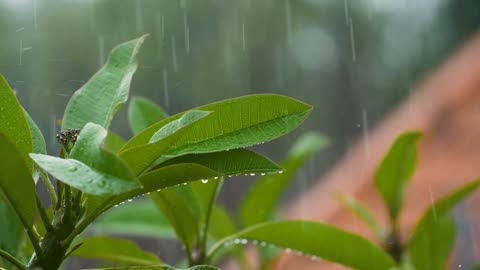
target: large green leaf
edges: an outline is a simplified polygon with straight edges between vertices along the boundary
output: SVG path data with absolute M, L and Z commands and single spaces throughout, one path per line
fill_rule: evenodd
M 277 173 L 282 171 L 282 168 L 264 156 L 246 149 L 232 149 L 234 150 L 200 154 L 191 154 L 171 159 L 159 164 L 156 168 L 182 163 L 193 163 L 201 165 L 223 174 L 228 175 Z
M 142 236 L 168 238 L 175 238 L 175 233 L 165 217 L 159 209 L 151 202 L 147 200 L 136 200 L 112 209 L 104 214 L 102 217 L 91 226 L 92 230 L 98 233 L 105 234 L 110 234 L 134 236 Z
M 239 211 L 241 221 L 244 226 L 250 226 L 258 223 L 267 221 L 271 219 L 285 189 L 293 178 L 295 174 L 310 157 L 322 149 L 327 146 L 327 139 L 321 134 L 315 132 L 311 132 L 304 135 L 295 143 L 286 159 L 280 165 L 285 169 L 285 173 L 264 176 L 258 179 L 252 186 L 244 198 Z
M 46 143 L 43 135 L 41 131 L 26 110 L 24 110 L 24 111 L 31 133 L 33 148 L 32 147 L 33 153 L 35 153 L 46 154 L 47 150 L 46 149 Z
M 40 167 L 55 177 L 60 181 L 72 186 L 88 194 L 101 195 L 108 195 L 119 194 L 136 189 L 140 185 L 133 179 L 120 178 L 94 169 L 75 159 L 64 159 L 46 155 L 32 153 L 30 156 Z
M 88 258 L 92 258 L 124 264 L 133 265 L 152 265 L 162 263 L 155 254 L 141 250 L 134 242 L 127 240 L 114 238 L 103 236 L 98 236 L 89 238 L 81 242 L 81 246 L 80 246 L 72 252 L 70 256 L 74 256 Z
M 125 139 L 124 139 L 117 134 L 111 131 L 109 131 L 108 134 L 103 143 L 103 146 L 105 149 L 114 153 L 118 152 L 125 144 L 126 143 Z
M 223 238 L 235 233 L 236 229 L 236 226 L 233 218 L 227 210 L 220 205 L 216 204 L 213 208 L 209 227 L 209 233 L 212 238 L 216 240 Z
M 28 153 L 32 152 L 33 147 L 32 144 L 32 138 L 28 121 L 23 110 L 16 97 L 15 94 L 8 84 L 6 80 L 0 72 L 0 132 L 13 143 L 18 150 L 18 153 L 24 158 L 28 168 L 32 168 L 33 165 L 31 160 L 27 158 Z
M 165 159 L 192 153 L 207 153 L 245 147 L 271 140 L 288 133 L 302 122 L 311 110 L 311 106 L 285 96 L 266 94 L 240 97 L 199 107 L 195 110 L 212 111 L 210 115 L 199 120 L 173 134 L 149 145 L 150 138 L 159 130 L 171 122 L 180 118 L 184 113 L 177 114 L 149 127 L 130 140 L 123 148 L 120 153 L 121 157 L 126 160 L 135 173 L 141 173 L 160 157 Z
M 24 236 L 24 230 L 22 224 L 16 215 L 15 211 L 11 208 L 9 204 L 5 202 L 0 202 L 0 235 L 3 237 L 0 237 L 0 249 L 5 251 L 17 257 L 17 256 L 20 251 L 21 244 L 21 240 Z M 9 262 L 4 260 L 0 256 L 0 265 L 9 269 L 14 268 Z
M 288 248 L 300 252 L 306 256 L 315 256 L 330 261 L 361 270 L 385 270 L 390 269 L 396 266 L 394 260 L 377 246 L 365 239 L 357 235 L 347 232 L 341 230 L 331 226 L 309 221 L 295 221 L 284 221 L 264 223 L 253 226 L 217 242 L 212 248 L 209 253 L 210 256 L 219 249 L 235 243 L 256 242 L 275 245 L 281 248 Z
M 164 110 L 156 104 L 150 100 L 142 97 L 132 97 L 129 104 L 128 111 L 128 121 L 133 134 L 137 134 L 148 127 L 162 120 L 168 116 Z
M 416 164 L 417 154 L 416 145 L 421 136 L 421 132 L 405 132 L 397 138 L 384 158 L 376 172 L 375 179 L 376 187 L 386 204 L 388 208 L 391 219 L 394 223 L 403 204 L 403 196 L 405 188 L 414 171 Z
M 198 232 L 198 220 L 189 206 L 189 202 L 185 201 L 183 197 L 174 189 L 166 189 L 149 194 L 149 197 L 162 212 L 169 222 L 175 231 L 178 239 L 182 242 L 186 249 L 186 252 L 191 252 L 193 248 L 193 243 L 197 240 Z
M 119 45 L 113 49 L 106 63 L 87 83 L 74 93 L 67 105 L 62 124 L 62 129 L 73 128 L 81 128 L 89 122 L 93 122 L 102 126 L 108 128 L 113 117 L 122 104 L 126 102 L 128 98 L 130 85 L 133 75 L 137 68 L 137 54 L 146 36 L 143 36 L 139 38 Z
M 136 266 L 132 267 L 127 267 L 107 268 L 86 269 L 84 270 L 183 270 L 178 268 L 174 268 L 169 266 L 142 266 L 134 267 Z M 205 266 L 199 265 L 201 266 L 195 266 L 187 269 L 183 269 L 184 270 L 220 270 L 220 269 L 213 266 Z
M 32 227 L 36 213 L 35 190 L 34 182 L 31 175 L 31 171 L 28 166 L 23 154 L 21 154 L 13 142 L 2 133 L 0 133 L 0 190 L 11 205 L 22 222 L 25 226 Z
M 455 226 L 451 211 L 453 207 L 474 191 L 480 186 L 480 180 L 476 180 L 460 188 L 434 203 L 427 211 L 416 226 L 407 247 L 407 252 L 409 256 L 410 262 L 414 265 L 417 270 L 436 270 L 445 269 L 450 254 L 453 248 L 455 240 Z

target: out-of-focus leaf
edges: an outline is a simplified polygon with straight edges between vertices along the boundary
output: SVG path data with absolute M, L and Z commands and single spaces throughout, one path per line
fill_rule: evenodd
M 196 217 L 192 212 L 189 206 L 189 202 L 185 201 L 183 197 L 174 189 L 165 189 L 150 194 L 149 197 L 162 212 L 169 222 L 175 231 L 178 239 L 182 242 L 185 247 L 187 252 L 191 252 L 193 248 L 193 245 L 198 235 L 198 221 Z
M 32 139 L 33 149 L 33 153 L 46 154 L 46 144 L 43 135 L 38 127 L 25 109 L 24 111 L 25 115 L 28 122 L 31 133 Z M 34 166 L 33 175 L 33 179 L 37 182 L 39 175 L 43 174 L 45 178 L 46 176 L 45 172 L 41 172 L 41 170 L 38 166 Z M 46 181 L 50 181 L 49 179 L 45 179 Z
M 207 153 L 245 147 L 271 140 L 290 132 L 303 121 L 311 110 L 311 106 L 288 97 L 278 95 L 264 94 L 241 97 L 219 102 L 200 107 L 195 110 L 212 111 L 210 115 L 199 120 L 173 134 L 153 143 L 149 144 L 151 138 L 158 130 L 181 117 L 184 113 L 177 114 L 147 128 L 129 141 L 120 152 L 120 156 L 125 159 L 134 172 L 138 174 L 143 171 L 160 157 L 169 158 L 194 153 Z
M 18 252 L 19 253 L 24 232 L 22 224 L 17 217 L 15 212 L 5 200 L 0 203 L 0 235 L 3 237 L 0 237 L 0 249 L 5 251 L 17 257 Z M 0 257 L 0 266 L 6 267 L 9 269 L 13 267 L 9 262 Z
M 103 234 L 110 234 L 136 236 L 141 236 L 167 238 L 175 238 L 175 233 L 165 217 L 159 209 L 151 202 L 147 200 L 137 200 L 116 207 L 107 212 L 96 222 L 92 225 L 92 229 L 96 232 Z
M 131 179 L 121 178 L 94 169 L 75 159 L 64 159 L 46 155 L 38 154 L 30 154 L 30 157 L 43 169 L 55 177 L 60 181 L 72 186 L 86 193 L 96 195 L 111 195 L 124 193 L 136 189 L 139 185 L 135 180 L 135 178 Z
M 396 266 L 394 260 L 377 246 L 365 239 L 355 234 L 349 233 L 328 225 L 307 221 L 293 221 L 284 221 L 264 223 L 249 227 L 242 231 L 221 240 L 212 247 L 209 253 L 210 256 L 219 249 L 227 245 L 249 241 L 257 241 L 261 243 L 272 244 L 282 248 L 287 248 L 298 251 L 308 256 L 315 256 L 330 261 L 361 270 L 383 270 L 390 269 Z
M 368 225 L 375 234 L 380 241 L 386 241 L 387 233 L 377 221 L 376 221 L 374 217 L 367 208 L 367 207 L 360 203 L 360 202 L 349 196 L 341 194 L 340 193 L 337 197 L 341 203 L 342 203 L 347 207 L 361 220 L 367 225 Z
M 236 227 L 233 218 L 226 209 L 221 206 L 217 204 L 213 207 L 210 223 L 209 229 L 209 233 L 212 238 L 216 240 L 223 238 L 235 233 Z
M 164 110 L 159 106 L 152 101 L 148 99 L 141 97 L 132 97 L 129 104 L 128 111 L 128 121 L 133 134 L 137 134 L 148 127 L 162 120 L 168 116 Z
M 160 264 L 161 262 L 155 254 L 141 250 L 133 241 L 102 236 L 88 238 L 80 243 L 83 243 L 69 255 L 86 258 L 92 258 L 124 264 L 131 265 L 151 265 Z
M 281 163 L 281 167 L 286 170 L 281 174 L 269 175 L 260 178 L 254 183 L 244 198 L 239 211 L 241 221 L 244 226 L 250 226 L 262 222 L 267 221 L 271 219 L 282 195 L 295 174 L 310 157 L 322 149 L 327 146 L 327 138 L 320 134 L 315 132 L 310 132 L 301 137 L 294 145 L 286 159 Z
M 124 139 L 117 134 L 111 131 L 109 131 L 108 134 L 103 143 L 103 147 L 107 150 L 114 153 L 118 152 L 123 146 L 126 142 Z
M 23 224 L 25 226 L 32 227 L 36 212 L 36 207 L 35 196 L 35 189 L 34 182 L 31 175 L 31 171 L 27 164 L 23 154 L 20 153 L 18 149 L 12 141 L 2 133 L 0 133 L 0 190 L 13 208 Z
M 421 136 L 421 132 L 405 132 L 397 138 L 384 158 L 376 172 L 375 179 L 376 187 L 386 204 L 388 208 L 391 219 L 394 223 L 403 204 L 403 196 L 405 188 L 415 169 L 417 156 L 417 143 Z
M 182 156 L 168 160 L 158 165 L 157 168 L 179 163 L 192 163 L 199 164 L 218 172 L 226 175 L 247 174 L 274 173 L 280 172 L 282 168 L 266 157 L 252 151 L 244 149 L 232 149 L 234 150 L 200 154 L 193 154 Z
M 205 266 L 199 265 L 201 266 L 196 266 L 189 268 L 183 269 L 175 268 L 168 266 L 148 266 L 128 267 L 106 268 L 86 269 L 83 270 L 87 270 L 221 270 L 220 269 L 213 266 Z
M 455 226 L 451 211 L 453 207 L 474 191 L 480 186 L 480 180 L 476 180 L 458 189 L 434 203 L 431 208 L 429 208 L 416 226 L 407 247 L 407 254 L 412 265 L 417 269 L 421 269 L 436 270 L 445 269 L 448 258 L 453 248 L 455 240 Z
M 106 63 L 87 83 L 74 93 L 67 105 L 62 124 L 62 129 L 73 128 L 81 128 L 89 122 L 97 123 L 103 127 L 108 128 L 114 115 L 118 110 L 128 99 L 129 91 L 131 80 L 137 68 L 137 54 L 146 36 L 138 38 L 119 45 L 112 50 Z

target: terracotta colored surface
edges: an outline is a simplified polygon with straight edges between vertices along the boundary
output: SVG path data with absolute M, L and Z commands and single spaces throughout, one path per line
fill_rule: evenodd
M 370 207 L 376 215 L 385 223 L 386 219 L 386 212 L 373 186 L 373 175 L 377 165 L 396 136 L 405 130 L 418 129 L 424 131 L 425 135 L 420 144 L 418 167 L 407 192 L 405 207 L 401 215 L 401 228 L 404 239 L 408 236 L 412 226 L 433 199 L 438 198 L 462 184 L 480 176 L 480 35 L 477 35 L 424 81 L 416 90 L 412 96 L 393 112 L 376 128 L 370 131 L 369 138 L 362 138 L 347 154 L 344 159 L 313 188 L 301 196 L 285 214 L 286 218 L 312 219 L 332 224 L 363 235 L 372 239 L 372 235 L 364 225 L 334 199 L 333 193 L 340 192 L 354 196 Z M 290 254 L 284 254 L 278 261 L 275 269 L 347 269 L 342 267 L 323 262 L 313 262 L 307 258 L 300 257 Z M 472 203 L 480 203 L 478 192 Z M 472 247 L 479 256 L 480 252 L 478 247 Z M 369 148 L 367 152 L 364 144 L 368 142 Z M 480 221 L 474 219 L 476 224 L 480 226 Z

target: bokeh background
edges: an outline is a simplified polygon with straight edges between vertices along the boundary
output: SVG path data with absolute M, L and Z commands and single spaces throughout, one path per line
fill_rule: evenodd
M 112 46 L 147 33 L 151 34 L 140 53 L 140 65 L 134 79 L 130 94 L 149 97 L 165 108 L 171 114 L 218 100 L 254 93 L 275 93 L 288 95 L 314 105 L 315 109 L 309 119 L 294 133 L 273 142 L 260 146 L 258 150 L 279 161 L 293 141 L 304 132 L 311 130 L 320 131 L 330 138 L 330 146 L 307 164 L 289 189 L 285 202 L 305 190 L 349 149 L 357 137 L 364 134 L 413 91 L 415 85 L 439 65 L 480 28 L 480 0 L 203 0 L 0 0 L 0 70 L 15 90 L 20 101 L 26 108 L 44 133 L 50 154 L 58 151 L 55 135 L 59 130 L 58 121 L 71 94 L 77 89 L 102 66 Z M 236 208 L 244 191 L 254 178 L 241 178 L 227 181 L 221 195 L 222 202 L 232 209 Z M 165 248 L 164 242 L 143 240 L 143 245 L 172 262 L 177 259 L 178 248 Z M 126 105 L 114 119 L 112 129 L 126 138 L 132 136 L 126 122 Z M 74 261 L 68 269 L 78 269 L 81 265 Z

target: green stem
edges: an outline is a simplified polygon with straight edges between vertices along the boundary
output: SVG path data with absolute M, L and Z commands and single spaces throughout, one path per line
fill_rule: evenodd
M 27 270 L 26 266 L 16 258 L 12 255 L 5 251 L 0 249 L 0 257 L 2 257 L 11 263 L 19 269 L 22 270 Z
M 48 217 L 47 213 L 40 200 L 37 194 L 36 194 L 35 198 L 36 196 L 37 207 L 39 211 L 39 214 L 43 224 L 47 232 L 55 230 L 54 229 L 52 225 L 51 222 Z
M 55 189 L 50 179 L 46 173 L 41 169 L 40 170 L 40 177 L 42 181 L 46 187 L 48 193 L 50 197 L 52 205 L 56 205 L 58 200 L 57 193 L 56 195 Z
M 65 185 L 64 190 L 64 205 L 65 209 L 64 218 L 66 220 L 71 220 L 72 208 L 72 193 L 71 189 L 69 185 Z
M 223 185 L 223 178 L 221 178 L 218 182 L 216 189 L 208 205 L 208 208 L 206 214 L 205 220 L 205 224 L 203 228 L 202 241 L 201 239 L 200 246 L 201 250 L 200 251 L 201 255 L 200 259 L 201 259 L 200 263 L 205 263 L 205 259 L 209 258 L 204 256 L 206 256 L 207 249 L 208 231 L 208 230 L 210 223 L 211 216 L 212 210 L 214 206 L 218 195 Z

